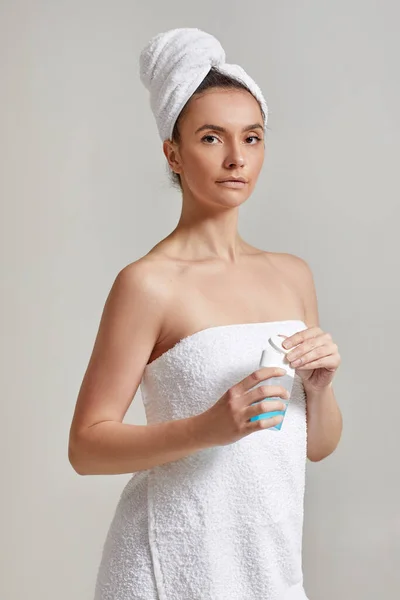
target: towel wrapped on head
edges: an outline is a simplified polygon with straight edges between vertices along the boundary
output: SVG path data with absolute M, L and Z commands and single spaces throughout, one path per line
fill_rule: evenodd
M 162 140 L 171 139 L 174 125 L 181 111 L 189 99 L 213 66 L 223 73 L 242 82 L 260 103 L 265 114 L 264 127 L 266 127 L 268 115 L 268 107 L 260 88 L 240 65 L 225 63 L 225 52 L 219 41 L 212 35 L 196 28 L 177 28 L 156 35 L 148 42 L 141 52 L 140 57 L 140 79 L 150 93 L 150 105 L 156 120 L 158 130 Z

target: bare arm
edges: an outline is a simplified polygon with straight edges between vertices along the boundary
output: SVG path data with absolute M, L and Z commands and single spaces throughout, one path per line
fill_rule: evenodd
M 341 437 L 343 425 L 342 415 L 331 384 L 328 388 L 320 392 L 309 391 L 305 384 L 305 389 L 307 404 L 307 456 L 309 460 L 314 462 L 322 460 L 331 454 L 337 447 Z M 305 317 L 305 322 L 308 327 L 320 327 L 317 295 L 312 271 L 306 261 L 293 255 L 284 255 L 290 260 L 293 276 L 303 301 Z
M 333 387 L 331 386 L 318 393 L 306 390 L 307 408 L 308 443 L 307 454 L 310 461 L 319 461 L 332 454 L 338 445 L 341 437 L 342 429 L 342 416 L 334 394 Z
M 140 426 L 111 421 L 100 423 L 88 428 L 77 447 L 77 457 L 73 462 L 75 470 L 82 475 L 131 473 L 174 461 L 194 453 L 199 450 L 208 447 L 201 435 L 201 415 L 158 424 Z
M 143 370 L 158 337 L 164 310 L 169 297 L 168 282 L 154 275 L 154 268 L 139 261 L 123 269 L 116 278 L 106 301 L 91 357 L 81 385 L 70 430 L 68 454 L 70 462 L 78 474 L 118 474 L 134 472 L 179 459 L 204 447 L 198 427 L 202 421 L 200 415 L 184 419 L 145 426 L 126 424 L 122 422 L 141 381 Z

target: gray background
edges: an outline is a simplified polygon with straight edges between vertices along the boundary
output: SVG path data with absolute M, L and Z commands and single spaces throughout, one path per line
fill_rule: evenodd
M 247 241 L 266 250 L 292 252 L 309 261 L 317 287 L 322 328 L 332 334 L 343 360 L 335 378 L 335 391 L 344 415 L 343 440 L 335 453 L 320 463 L 308 463 L 304 534 L 304 574 L 309 600 L 373 600 L 400 596 L 399 394 L 397 385 L 399 333 L 399 141 L 400 129 L 399 26 L 400 10 L 397 2 L 364 0 L 240 2 L 203 0 L 199 3 L 84 0 L 4 1 L 0 2 L 0 166 L 2 271 L 1 418 L 2 485 L 0 597 L 9 600 L 25 599 L 87 600 L 92 597 L 102 546 L 116 503 L 129 475 L 79 477 L 69 465 L 67 451 L 69 428 L 78 390 L 88 361 L 106 296 L 118 271 L 144 254 L 175 227 L 180 211 L 180 195 L 169 185 L 162 146 L 138 71 L 138 53 L 152 35 L 176 27 L 198 27 L 216 35 L 225 48 L 228 62 L 241 64 L 263 89 L 270 109 L 266 160 L 254 194 L 240 210 L 239 231 Z M 145 425 L 143 406 L 138 392 L 125 421 Z

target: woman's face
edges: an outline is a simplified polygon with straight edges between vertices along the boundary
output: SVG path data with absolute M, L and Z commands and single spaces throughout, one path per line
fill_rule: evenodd
M 247 90 L 212 88 L 192 98 L 182 114 L 179 124 L 180 138 L 179 146 L 174 144 L 166 154 L 173 169 L 180 174 L 184 193 L 188 191 L 193 196 L 200 200 L 215 202 L 227 205 L 235 205 L 244 202 L 252 192 L 263 164 L 265 148 L 262 114 L 257 101 Z M 241 177 L 246 180 L 246 184 L 234 187 L 219 182 L 230 177 Z

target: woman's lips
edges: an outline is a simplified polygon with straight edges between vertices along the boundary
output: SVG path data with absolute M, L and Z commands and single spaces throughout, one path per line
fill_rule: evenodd
M 222 185 L 226 187 L 235 188 L 243 188 L 243 187 L 248 184 L 246 182 L 236 181 L 224 181 L 220 182 L 216 182 L 220 185 Z

